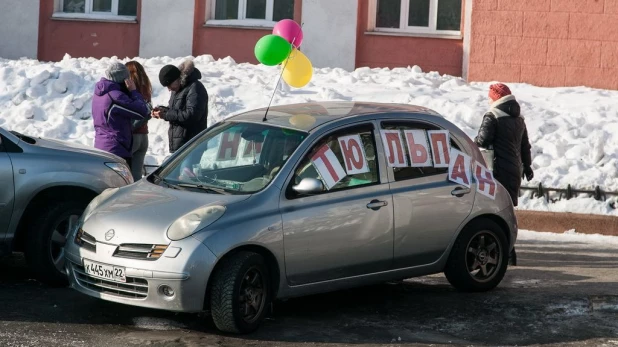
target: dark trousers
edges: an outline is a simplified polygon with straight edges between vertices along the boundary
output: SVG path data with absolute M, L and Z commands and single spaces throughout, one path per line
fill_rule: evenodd
M 121 158 L 125 160 L 129 168 L 131 168 L 132 164 L 132 158 L 130 157 L 128 158 L 124 157 L 126 158 Z

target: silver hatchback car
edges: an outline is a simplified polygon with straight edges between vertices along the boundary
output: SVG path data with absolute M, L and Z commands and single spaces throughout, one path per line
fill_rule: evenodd
M 508 192 L 492 178 L 478 149 L 462 131 L 432 110 L 416 106 L 343 102 L 330 102 L 280 106 L 248 112 L 218 123 L 189 142 L 149 176 L 130 186 L 107 190 L 89 204 L 66 246 L 67 269 L 73 289 L 94 297 L 125 304 L 181 312 L 210 311 L 217 327 L 224 332 L 245 333 L 256 329 L 274 300 L 444 272 L 451 285 L 462 291 L 487 291 L 497 286 L 504 276 L 517 236 L 516 216 Z

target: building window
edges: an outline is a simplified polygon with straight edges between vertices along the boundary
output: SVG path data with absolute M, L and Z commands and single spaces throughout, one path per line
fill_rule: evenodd
M 283 19 L 293 19 L 294 11 L 294 0 L 212 0 L 211 14 L 207 20 L 207 24 L 218 25 L 230 25 L 268 27 L 272 27 L 277 22 Z
M 59 18 L 94 19 L 107 20 L 124 20 L 135 21 L 137 14 L 137 0 L 57 0 L 54 17 Z
M 447 35 L 456 36 L 461 36 L 461 26 L 462 0 L 373 0 L 374 4 L 370 13 L 370 28 L 376 31 Z

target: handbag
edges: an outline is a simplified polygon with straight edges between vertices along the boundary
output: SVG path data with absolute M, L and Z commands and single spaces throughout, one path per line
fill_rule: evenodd
M 479 148 L 480 151 L 486 163 L 487 168 L 492 171 L 493 171 L 494 163 L 494 151 L 493 146 L 490 146 L 490 148 Z

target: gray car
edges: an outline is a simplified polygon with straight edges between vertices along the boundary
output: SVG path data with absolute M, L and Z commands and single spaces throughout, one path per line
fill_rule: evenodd
M 60 141 L 31 137 L 15 132 L 10 132 L 0 128 L 0 256 L 8 255 L 15 251 L 24 252 L 29 265 L 39 280 L 51 285 L 67 285 L 63 248 L 67 236 L 90 201 L 104 190 L 113 187 L 120 187 L 133 182 L 131 175 L 122 158 L 87 147 Z
M 451 284 L 461 291 L 487 291 L 497 286 L 504 276 L 518 233 L 513 205 L 507 191 L 482 170 L 476 173 L 485 182 L 482 195 L 477 184 L 460 171 L 464 164 L 472 162 L 479 167 L 485 164 L 479 150 L 463 132 L 432 110 L 416 106 L 339 102 L 280 106 L 248 112 L 220 122 L 194 138 L 147 177 L 131 186 L 105 191 L 88 206 L 66 247 L 67 267 L 72 287 L 90 296 L 125 304 L 181 312 L 210 311 L 219 330 L 243 334 L 256 329 L 274 300 L 444 272 Z M 397 139 L 410 134 L 408 147 L 396 146 Z M 451 175 L 445 158 L 457 154 Z M 463 185 L 446 178 L 464 179 Z M 426 134 L 432 142 L 421 143 Z

